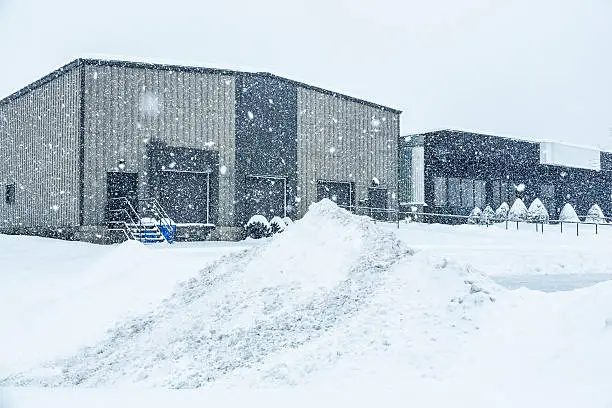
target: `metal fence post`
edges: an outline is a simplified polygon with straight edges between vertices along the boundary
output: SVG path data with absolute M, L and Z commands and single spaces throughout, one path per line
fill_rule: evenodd
M 563 223 L 561 220 L 560 225 L 561 229 L 560 230 L 562 235 L 563 231 Z
M 598 233 L 598 223 L 596 223 L 595 226 L 595 232 L 597 236 Z
M 579 223 L 576 223 L 576 235 L 579 236 Z
M 516 221 L 516 225 L 518 231 L 519 229 L 519 221 Z
M 508 220 L 505 221 L 506 230 L 508 230 Z
M 542 222 L 541 233 L 544 234 L 544 222 Z
M 536 232 L 539 232 L 539 226 L 537 222 L 535 224 L 536 228 Z

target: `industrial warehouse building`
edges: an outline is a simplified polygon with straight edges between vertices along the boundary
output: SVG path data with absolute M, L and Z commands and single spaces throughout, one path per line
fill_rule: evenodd
M 402 211 L 416 210 L 432 214 L 468 215 L 474 207 L 483 208 L 489 204 L 495 210 L 503 201 L 511 205 L 516 198 L 521 198 L 528 205 L 537 197 L 545 204 L 552 219 L 556 219 L 565 203 L 571 203 L 579 215 L 585 215 L 592 204 L 598 204 L 606 214 L 612 213 L 612 153 L 554 142 L 534 142 L 453 130 L 442 130 L 421 134 L 401 137 L 399 144 L 400 163 L 399 174 L 399 198 Z M 426 221 L 452 223 L 452 218 L 427 216 Z
M 178 236 L 199 236 L 212 230 L 215 238 L 234 239 L 242 236 L 245 223 L 252 215 L 301 217 L 312 202 L 328 196 L 349 209 L 358 204 L 397 209 L 399 119 L 400 111 L 269 74 L 115 61 L 78 59 L 0 101 L 0 187 L 4 193 L 0 205 L 0 233 L 30 233 L 80 239 L 105 236 L 111 221 L 131 222 L 155 201 L 156 212 L 176 222 Z

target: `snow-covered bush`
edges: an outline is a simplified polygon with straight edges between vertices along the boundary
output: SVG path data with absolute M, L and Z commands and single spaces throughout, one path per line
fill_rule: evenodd
M 566 203 L 562 209 L 560 214 L 559 217 L 559 221 L 566 222 L 580 222 L 579 218 L 574 209 L 572 205 L 568 203 Z
M 528 222 L 547 223 L 549 220 L 549 214 L 543 203 L 537 198 L 533 200 L 533 201 L 528 210 L 527 216 Z
M 597 205 L 599 204 L 594 204 L 588 211 L 585 222 L 598 223 L 606 223 L 606 219 L 601 208 Z
M 514 203 L 510 209 L 508 213 L 508 221 L 522 221 L 527 219 L 527 212 L 528 214 L 527 208 L 524 203 L 520 198 L 517 198 Z
M 468 224 L 478 224 L 482 215 L 482 211 L 479 207 L 475 207 L 470 213 L 468 219 Z
M 264 216 L 260 215 L 253 215 L 249 220 L 245 226 L 247 236 L 254 239 L 258 239 L 271 236 L 271 227 L 267 220 Z
M 509 205 L 505 202 L 503 202 L 495 212 L 495 219 L 500 222 L 507 220 L 509 211 Z
M 283 219 L 284 224 L 285 222 L 285 226 L 291 226 L 289 225 L 293 224 L 293 220 L 290 217 L 286 216 Z
M 495 221 L 496 217 L 496 213 L 492 208 L 491 206 L 487 205 L 483 211 L 481 216 L 480 223 L 483 224 L 491 224 Z
M 284 231 L 286 227 L 286 225 L 282 218 L 275 216 L 270 221 L 270 230 L 272 234 L 280 233 Z

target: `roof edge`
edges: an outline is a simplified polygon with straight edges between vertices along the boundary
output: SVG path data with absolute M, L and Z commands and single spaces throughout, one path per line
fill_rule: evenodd
M 359 103 L 379 109 L 399 115 L 403 112 L 397 109 L 365 100 L 322 88 L 273 74 L 265 72 L 259 72 L 257 73 L 246 73 L 253 75 L 271 78 L 290 83 L 296 86 L 308 89 L 354 102 Z
M 64 75 L 82 64 L 84 60 L 82 59 L 76 59 L 61 67 L 55 70 L 41 78 L 35 81 L 2 99 L 0 99 L 0 107 L 6 105 L 11 102 L 19 98 Z
M 403 111 L 333 91 L 311 85 L 269 73 L 263 72 L 252 72 L 228 70 L 224 69 L 165 64 L 104 59 L 86 58 L 79 58 L 59 68 L 36 81 L 0 100 L 0 107 L 26 94 L 63 75 L 72 69 L 83 64 L 91 66 L 119 66 L 131 68 L 152 69 L 171 71 L 207 73 L 222 75 L 246 75 L 264 77 L 275 79 L 318 92 L 376 108 L 388 112 L 399 115 Z

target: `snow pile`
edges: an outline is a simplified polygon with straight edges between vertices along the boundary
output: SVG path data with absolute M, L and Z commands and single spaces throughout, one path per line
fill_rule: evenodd
M 382 284 L 392 265 L 409 256 L 413 252 L 393 234 L 385 232 L 365 217 L 356 217 L 339 208 L 328 199 L 312 206 L 304 218 L 273 240 L 244 252 L 223 258 L 180 286 L 174 294 L 149 313 L 118 323 L 101 343 L 85 349 L 73 357 L 47 364 L 41 369 L 9 377 L 4 384 L 36 384 L 48 386 L 103 386 L 140 382 L 153 385 L 181 388 L 200 387 L 237 369 L 250 366 L 275 352 L 299 347 L 317 338 L 361 309 L 370 297 Z
M 606 219 L 601 208 L 597 205 L 599 204 L 594 204 L 588 211 L 585 221 L 587 222 L 596 223 L 606 223 Z
M 527 219 L 528 212 L 526 207 L 523 201 L 519 198 L 517 198 L 514 203 L 510 209 L 508 213 L 507 219 L 511 221 L 522 221 Z
M 572 205 L 568 203 L 566 203 L 562 209 L 559 216 L 559 221 L 566 222 L 580 222 L 579 218 L 574 209 Z
M 533 201 L 528 210 L 527 218 L 529 222 L 546 223 L 549 221 L 549 214 L 543 203 L 537 198 L 533 200 Z
M 477 323 L 488 309 L 481 306 L 494 303 L 499 289 L 489 279 L 465 266 L 445 259 L 423 253 L 416 253 L 413 257 L 396 264 L 385 279 L 385 284 L 378 286 L 363 308 L 350 319 L 345 319 L 322 336 L 297 349 L 283 349 L 254 366 L 237 370 L 214 385 L 220 387 L 231 387 L 237 384 L 260 387 L 277 387 L 310 384 L 315 385 L 328 384 L 341 385 L 343 381 L 353 381 L 364 376 L 386 377 L 390 366 L 400 369 L 395 373 L 403 378 L 431 379 L 442 376 L 454 358 L 469 338 L 468 334 L 477 329 Z

